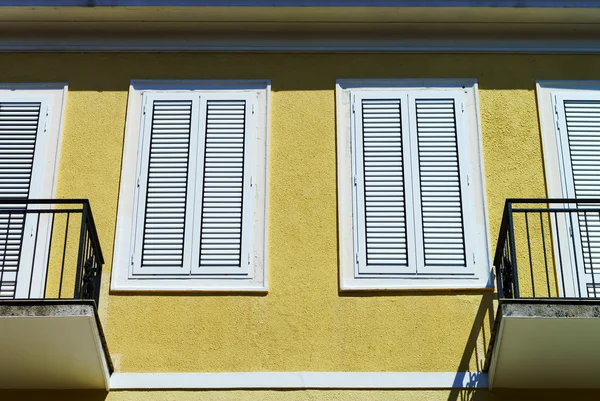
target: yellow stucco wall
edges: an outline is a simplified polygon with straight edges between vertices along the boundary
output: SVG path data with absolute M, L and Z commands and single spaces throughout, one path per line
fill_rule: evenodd
M 488 292 L 412 292 L 340 294 L 338 290 L 334 84 L 338 78 L 478 78 L 491 239 L 494 246 L 504 201 L 508 197 L 545 197 L 545 189 L 534 85 L 537 79 L 598 79 L 600 68 L 600 56 L 486 55 L 166 54 L 0 54 L 0 82 L 69 82 L 69 90 L 59 170 L 58 197 L 83 197 L 90 198 L 106 260 L 100 309 L 102 322 L 117 372 L 256 371 L 459 371 L 479 369 L 484 346 L 477 346 L 476 337 L 489 339 L 493 295 Z M 129 79 L 270 79 L 272 83 L 269 209 L 269 295 L 109 294 L 109 286 Z M 362 399 L 360 393 L 350 398 L 328 391 L 328 399 Z M 216 392 L 207 400 L 236 399 L 232 395 Z M 109 400 L 125 400 L 124 393 L 111 393 Z M 249 392 L 248 399 L 261 399 L 258 392 Z M 182 399 L 197 399 L 185 392 Z M 129 399 L 146 399 L 141 394 Z

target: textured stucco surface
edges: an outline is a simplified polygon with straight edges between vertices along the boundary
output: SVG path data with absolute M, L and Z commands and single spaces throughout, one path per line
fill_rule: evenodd
M 527 318 L 533 317 L 546 318 L 587 318 L 596 319 L 600 317 L 600 305 L 583 303 L 577 304 L 563 304 L 559 303 L 545 304 L 537 304 L 518 303 L 514 304 L 505 304 L 501 305 L 502 317 Z
M 478 78 L 491 241 L 494 248 L 505 197 L 545 197 L 545 190 L 534 81 L 544 79 L 596 79 L 600 68 L 600 56 L 457 55 L 181 54 L 0 54 L 0 82 L 69 82 L 57 196 L 90 198 L 106 261 L 100 305 L 100 315 L 117 372 L 309 371 L 463 371 L 476 368 L 483 356 L 475 338 L 489 340 L 493 295 L 479 291 L 410 292 L 339 294 L 338 285 L 334 80 L 344 78 Z M 147 294 L 109 294 L 109 288 L 128 88 L 130 79 L 270 79 L 272 83 L 269 209 L 269 295 Z M 214 392 L 201 399 L 274 399 L 282 393 L 246 393 L 240 398 L 229 392 Z M 155 393 L 114 393 L 109 400 L 172 399 Z M 323 399 L 378 399 L 364 393 L 322 392 Z M 285 393 L 289 399 L 310 399 L 312 392 Z M 180 392 L 181 399 L 200 399 L 193 394 Z M 402 392 L 387 394 L 385 399 L 401 399 Z M 413 399 L 432 399 L 416 392 Z M 447 399 L 448 393 L 440 393 L 439 399 Z

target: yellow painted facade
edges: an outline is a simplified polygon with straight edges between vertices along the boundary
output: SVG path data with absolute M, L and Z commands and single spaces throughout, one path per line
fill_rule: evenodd
M 509 197 L 546 197 L 535 89 L 535 80 L 599 80 L 600 56 L 417 54 L 181 54 L 171 53 L 20 54 L 0 53 L 0 82 L 68 82 L 69 88 L 61 147 L 56 198 L 90 198 L 105 258 L 100 308 L 100 315 L 116 372 L 392 371 L 397 372 L 459 372 L 480 370 L 491 331 L 494 297 L 491 291 L 414 291 L 339 293 L 338 287 L 337 191 L 336 182 L 335 81 L 341 78 L 474 78 L 478 79 L 491 249 L 495 246 L 504 200 Z M 133 79 L 268 79 L 272 82 L 268 208 L 268 294 L 113 293 L 109 291 L 129 80 Z M 315 400 L 446 400 L 450 399 L 501 400 L 557 399 L 554 393 L 517 392 L 500 395 L 481 390 L 461 398 L 467 391 L 310 391 L 126 392 L 111 392 L 106 400 Z M 56 399 L 84 399 L 72 394 L 55 393 Z M 35 393 L 14 393 L 14 399 L 35 397 Z M 586 392 L 577 399 L 598 399 Z

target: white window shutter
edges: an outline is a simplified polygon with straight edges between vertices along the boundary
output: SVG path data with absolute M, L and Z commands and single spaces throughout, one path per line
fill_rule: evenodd
M 136 238 L 134 252 L 134 274 L 190 274 L 189 264 L 190 256 L 186 244 L 191 234 L 192 205 L 189 194 L 193 193 L 195 159 L 192 150 L 195 146 L 198 126 L 198 97 L 187 94 L 152 94 L 145 97 L 140 173 L 138 179 Z
M 411 181 L 407 169 L 409 157 L 409 145 L 406 124 L 407 106 L 406 97 L 392 92 L 376 92 L 354 96 L 353 101 L 353 160 L 355 217 L 354 230 L 357 275 L 415 273 L 415 251 L 413 237 L 412 204 L 410 194 Z
M 467 172 L 469 165 L 467 157 L 467 137 L 462 121 L 462 106 L 460 97 L 437 93 L 420 93 L 410 96 L 411 112 L 411 128 L 415 155 L 413 162 L 415 188 L 414 190 L 418 240 L 422 248 L 419 253 L 418 272 L 443 274 L 464 273 L 474 264 L 473 258 L 469 257 L 467 236 L 469 231 L 467 227 L 469 209 L 465 207 L 468 203 Z
M 561 143 L 566 184 L 566 196 L 585 199 L 600 198 L 600 96 L 579 94 L 562 96 L 556 101 L 557 111 L 560 115 L 559 120 L 563 132 L 559 132 L 559 142 Z M 600 231 L 600 213 L 591 211 L 577 213 L 573 218 L 572 222 L 577 244 L 576 255 L 580 271 L 578 273 L 582 296 L 593 296 L 600 291 Z M 596 209 L 600 208 L 599 204 L 580 204 L 579 207 Z M 595 275 L 592 279 L 592 269 Z M 576 297 L 580 291 L 576 290 Z M 592 286 L 596 283 L 596 289 Z
M 41 102 L 16 102 L 0 100 L 0 199 L 28 199 L 33 170 L 36 141 L 40 132 Z M 24 214 L 0 214 L 0 298 L 11 298 L 15 296 L 18 269 L 23 239 Z M 2 208 L 24 209 L 25 205 L 2 205 Z
M 196 235 L 192 273 L 197 274 L 222 275 L 242 275 L 246 277 L 252 274 L 252 254 L 253 218 L 252 207 L 254 196 L 251 180 L 255 163 L 252 137 L 255 133 L 255 126 L 252 114 L 253 96 L 240 93 L 224 93 L 203 96 L 201 107 L 203 118 L 198 158 L 200 183 L 197 187 L 196 198 Z

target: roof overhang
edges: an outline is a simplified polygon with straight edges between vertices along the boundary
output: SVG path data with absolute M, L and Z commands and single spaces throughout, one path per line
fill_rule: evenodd
M 597 51 L 600 34 L 600 1 L 537 0 L 453 1 L 400 0 L 378 1 L 352 0 L 340 1 L 188 0 L 66 0 L 60 1 L 0 0 L 0 51 L 144 51 L 149 50 L 170 51 L 354 51 L 519 51 L 582 52 Z

